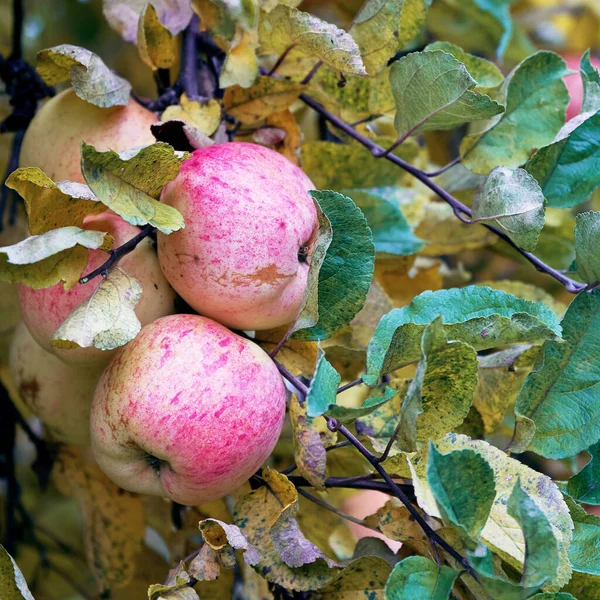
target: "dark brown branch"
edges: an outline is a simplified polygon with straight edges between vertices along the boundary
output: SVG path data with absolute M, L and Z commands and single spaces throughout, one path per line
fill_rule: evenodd
M 12 33 L 13 31 L 12 48 L 10 59 L 22 59 L 22 38 L 24 14 L 23 4 L 23 0 L 13 0 L 13 8 L 12 12 L 13 16 Z
M 434 171 L 430 172 L 425 172 L 425 176 L 432 178 L 436 177 L 442 174 L 451 168 L 461 163 L 461 158 L 459 156 L 454 159 L 444 166 Z
M 79 280 L 79 284 L 85 284 L 100 275 L 106 276 L 110 268 L 112 268 L 125 255 L 133 251 L 142 240 L 150 235 L 155 230 L 154 226 L 147 224 L 140 233 L 117 248 L 109 252 L 109 258 L 99 267 Z
M 188 26 L 184 32 L 182 42 L 182 59 L 180 79 L 184 91 L 190 100 L 198 98 L 198 82 L 196 64 L 196 39 L 199 26 L 199 20 L 198 15 L 194 14 Z
M 533 265 L 538 271 L 546 273 L 561 283 L 570 293 L 577 293 L 585 289 L 585 284 L 580 283 L 566 276 L 559 271 L 549 266 L 533 254 L 524 250 L 517 245 L 501 230 L 491 225 L 482 224 L 488 229 L 511 246 Z M 395 155 L 390 153 L 383 157 L 415 177 L 451 206 L 457 215 L 461 214 L 471 218 L 472 213 L 470 209 L 434 182 L 427 174 Z M 380 156 L 385 153 L 385 149 L 358 132 L 342 120 L 331 113 L 315 100 L 305 94 L 301 94 L 300 97 L 304 103 L 311 107 L 325 119 L 367 148 L 375 156 Z

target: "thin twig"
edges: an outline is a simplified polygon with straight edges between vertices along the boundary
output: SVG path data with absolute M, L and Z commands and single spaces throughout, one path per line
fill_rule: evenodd
M 461 158 L 462 157 L 458 156 L 447 164 L 437 170 L 430 172 L 425 172 L 425 176 L 432 178 L 436 177 L 442 174 L 453 167 L 461 163 Z
M 488 229 L 507 243 L 531 263 L 539 271 L 547 274 L 563 284 L 566 290 L 572 293 L 577 293 L 585 289 L 585 284 L 580 283 L 564 275 L 557 270 L 551 267 L 530 252 L 524 250 L 512 241 L 509 236 L 499 229 L 491 225 L 482 224 Z M 384 158 L 395 164 L 419 180 L 453 208 L 456 215 L 461 214 L 471 217 L 471 209 L 455 198 L 434 182 L 422 171 L 393 154 L 388 154 Z M 360 143 L 374 155 L 380 155 L 385 152 L 383 148 L 354 129 L 342 120 L 334 115 L 315 100 L 305 94 L 301 94 L 300 99 L 317 112 L 326 120 Z
M 268 76 L 273 76 L 286 59 L 289 53 L 297 44 L 292 44 L 286 48 L 279 57 L 271 69 L 265 74 Z
M 339 394 L 347 390 L 363 383 L 363 378 L 361 377 L 357 379 L 342 386 L 338 388 L 336 394 Z
M 332 505 L 317 497 L 307 492 L 303 488 L 298 488 L 297 490 L 299 494 L 315 504 L 332 512 L 341 518 L 374 531 L 379 531 L 377 528 L 367 525 L 363 519 L 359 519 L 341 511 Z
M 79 284 L 85 284 L 100 275 L 106 276 L 110 268 L 114 266 L 122 257 L 134 250 L 141 241 L 150 235 L 155 229 L 155 227 L 151 225 L 146 225 L 139 234 L 129 240 L 117 248 L 109 252 L 109 258 L 99 267 L 79 280 Z
M 311 69 L 309 72 L 300 83 L 302 85 L 307 85 L 312 79 L 317 72 L 323 64 L 323 61 L 319 60 Z
M 199 24 L 199 20 L 198 16 L 194 14 L 188 26 L 184 32 L 182 42 L 182 59 L 180 78 L 182 83 L 183 89 L 190 100 L 198 98 L 198 84 L 196 64 L 196 40 Z

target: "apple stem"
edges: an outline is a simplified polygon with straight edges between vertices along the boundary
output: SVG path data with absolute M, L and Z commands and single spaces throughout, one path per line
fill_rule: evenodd
M 140 233 L 129 240 L 117 248 L 116 249 L 110 250 L 108 259 L 99 267 L 87 275 L 80 278 L 79 283 L 83 284 L 87 283 L 100 275 L 106 277 L 109 270 L 127 254 L 133 251 L 142 240 L 150 235 L 155 231 L 155 227 L 149 224 L 142 229 Z

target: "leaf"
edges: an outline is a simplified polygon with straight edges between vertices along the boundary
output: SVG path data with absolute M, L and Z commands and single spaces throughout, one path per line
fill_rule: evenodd
M 441 317 L 437 317 L 424 329 L 420 344 L 422 356 L 401 408 L 399 435 L 398 443 L 403 450 L 416 451 L 416 442 L 436 439 L 460 426 L 470 410 L 477 381 L 477 356 L 475 350 L 467 344 L 459 341 L 448 342 Z
M 555 579 L 559 564 L 558 543 L 548 518 L 532 498 L 522 489 L 519 477 L 518 477 L 507 505 L 508 512 L 520 525 L 523 531 L 526 545 L 526 555 L 521 583 L 523 587 L 534 587 Z
M 302 167 L 317 189 L 330 189 L 334 190 L 368 188 L 379 186 L 388 186 L 401 185 L 405 178 L 405 174 L 395 165 L 389 161 L 375 158 L 370 151 L 358 144 L 341 144 L 330 142 L 317 141 L 304 143 L 301 149 L 301 161 Z M 416 157 L 418 151 L 409 141 L 401 145 L 395 154 L 410 161 Z M 390 145 L 394 140 L 389 140 Z
M 139 17 L 148 0 L 103 0 L 103 13 L 110 26 L 128 42 L 136 42 Z M 176 35 L 185 29 L 191 19 L 192 13 L 188 0 L 150 0 L 150 4 L 155 8 L 160 22 L 164 24 L 172 34 Z
M 540 184 L 549 206 L 560 208 L 575 206 L 586 200 L 600 184 L 598 172 L 600 168 L 600 145 L 598 138 L 600 131 L 600 110 L 583 121 L 565 137 L 558 136 L 552 143 L 539 149 L 526 164 L 525 168 Z
M 227 547 L 237 550 L 243 551 L 244 561 L 251 566 L 256 565 L 260 560 L 260 554 L 256 548 L 250 544 L 239 528 L 237 526 L 225 523 L 216 519 L 209 518 L 202 520 L 199 524 L 199 528 L 202 534 L 204 541 L 214 550 L 219 551 Z
M 588 49 L 582 56 L 580 64 L 580 70 L 583 86 L 583 96 L 581 112 L 584 113 L 592 111 L 594 112 L 600 109 L 600 75 L 597 69 L 591 64 L 590 57 L 590 50 Z
M 425 51 L 433 51 L 440 50 L 450 54 L 463 64 L 472 78 L 476 81 L 477 89 L 482 90 L 487 90 L 495 88 L 502 84 L 504 80 L 504 76 L 500 70 L 495 64 L 480 57 L 466 52 L 461 47 L 446 41 L 436 41 L 426 46 Z
M 190 100 L 184 92 L 180 98 L 180 104 L 167 107 L 161 116 L 161 121 L 177 120 L 181 120 L 190 125 L 207 136 L 211 135 L 215 132 L 221 121 L 221 107 L 218 101 L 214 100 L 210 100 L 206 103 L 202 103 L 194 100 Z
M 298 125 L 294 116 L 289 109 L 273 113 L 267 117 L 265 125 L 270 128 L 275 128 L 285 133 L 282 141 L 271 146 L 274 149 L 290 160 L 290 161 L 299 166 L 299 159 L 300 147 L 302 143 L 303 135 Z
M 105 108 L 120 105 L 126 106 L 129 102 L 131 86 L 127 81 L 112 72 L 97 55 L 83 48 L 68 44 L 64 44 L 37 52 L 37 71 L 45 82 L 49 85 L 55 85 L 69 79 L 73 89 L 80 98 L 95 105 Z
M 404 559 L 394 566 L 385 588 L 385 600 L 413 600 L 417 598 L 421 600 L 445 600 L 450 597 L 450 593 L 458 572 L 446 566 L 438 566 L 432 561 L 422 556 L 411 556 Z
M 507 78 L 503 87 L 506 109 L 502 116 L 485 131 L 465 137 L 461 143 L 460 152 L 463 166 L 478 174 L 487 174 L 496 166 L 501 165 L 512 168 L 518 167 L 528 159 L 533 150 L 550 143 L 564 123 L 566 107 L 569 101 L 569 96 L 562 78 L 568 73 L 565 63 L 562 58 L 552 52 L 540 51 L 522 61 Z
M 367 0 L 356 14 L 348 31 L 357 44 L 366 70 L 369 75 L 375 75 L 383 69 L 399 48 L 398 38 L 401 21 L 400 17 L 406 0 Z
M 373 234 L 373 240 L 376 252 L 403 256 L 417 253 L 423 248 L 424 244 L 419 238 L 414 235 L 403 214 L 394 202 L 377 188 L 370 189 L 353 189 L 340 191 L 345 195 L 351 197 L 358 207 L 362 211 Z
M 319 589 L 333 580 L 340 570 L 336 567 L 332 568 L 319 549 L 308 541 L 297 528 L 295 517 L 297 509 L 297 492 L 286 476 L 266 467 L 261 473 L 266 485 L 239 498 L 234 511 L 234 521 L 250 543 L 260 551 L 262 559 L 254 568 L 259 574 L 269 581 L 295 591 L 307 591 Z M 291 568 L 287 562 L 294 564 L 304 563 L 300 566 Z M 273 540 L 272 529 L 279 520 Z M 281 551 L 284 557 L 280 556 Z
M 161 69 L 167 69 L 171 67 L 175 61 L 175 40 L 171 33 L 159 19 L 155 8 L 149 1 L 144 7 L 141 13 L 138 25 L 137 40 L 138 51 L 141 59 L 145 64 L 154 70 Z
M 575 246 L 577 273 L 586 283 L 593 284 L 600 280 L 600 256 L 598 250 L 600 247 L 600 212 L 595 212 L 590 211 L 581 213 L 576 216 L 575 236 Z
M 163 186 L 177 176 L 182 160 L 168 144 L 157 143 L 142 149 L 132 157 L 124 160 L 115 151 L 98 152 L 92 146 L 82 143 L 82 172 L 88 184 L 100 201 L 132 225 L 141 225 L 150 224 L 156 227 L 163 233 L 168 234 L 184 227 L 183 217 L 177 210 L 154 199 L 158 197 Z
M 313 379 L 311 382 L 306 400 L 307 410 L 307 414 L 310 418 L 314 418 L 324 414 L 330 405 L 335 405 L 336 401 L 337 390 L 341 381 L 341 377 L 328 361 L 323 353 L 319 358 Z
M 6 179 L 6 186 L 17 191 L 24 201 L 28 218 L 29 232 L 33 235 L 42 234 L 48 231 L 62 227 L 69 226 L 81 227 L 86 216 L 98 214 L 106 210 L 87 186 L 74 182 L 62 181 L 55 183 L 36 167 L 18 168 Z
M 36 263 L 19 265 L 10 264 L 6 256 L 0 256 L 0 281 L 7 283 L 21 283 L 36 290 L 49 287 L 61 282 L 63 283 L 63 289 L 67 291 L 77 284 L 88 263 L 88 250 L 82 246 L 77 245 L 73 248 L 64 250 L 52 255 L 45 259 Z
M 96 249 L 109 250 L 112 244 L 113 238 L 109 234 L 99 231 L 84 230 L 78 227 L 63 227 L 38 235 L 33 235 L 11 246 L 0 247 L 0 253 L 6 254 L 8 264 L 23 265 L 36 263 L 63 251 L 78 246 L 90 249 Z
M 187 572 L 183 563 L 179 563 L 177 566 L 170 570 L 166 580 L 163 584 L 155 584 L 148 587 L 148 596 L 149 600 L 198 600 L 198 596 L 194 589 L 189 585 L 191 580 L 190 576 Z
M 600 412 L 597 400 L 600 368 L 600 355 L 597 350 L 597 338 L 600 325 L 600 290 L 589 293 L 582 292 L 572 301 L 561 323 L 563 330 L 563 342 L 547 340 L 542 347 L 535 368 L 527 377 L 516 400 L 516 420 L 514 438 L 511 450 L 515 452 L 526 448 L 548 458 L 566 458 L 584 450 L 600 439 Z
M 63 322 L 52 336 L 51 345 L 58 348 L 94 347 L 104 350 L 111 350 L 125 344 L 134 338 L 141 329 L 141 325 L 134 311 L 141 297 L 142 288 L 139 282 L 125 273 L 118 267 L 113 268 L 92 295 L 81 303 Z
M 427 481 L 443 514 L 451 523 L 464 530 L 470 538 L 476 539 L 487 522 L 496 494 L 493 471 L 484 458 L 472 450 L 457 450 L 444 454 L 439 453 L 432 442 L 429 442 L 429 448 L 427 472 Z
M 173 119 L 167 121 L 154 123 L 151 127 L 151 131 L 157 141 L 167 143 L 177 150 L 181 151 L 192 152 L 193 150 L 210 146 L 215 143 L 211 138 L 183 120 L 177 119 Z
M 590 461 L 575 475 L 568 481 L 567 488 L 567 492 L 573 499 L 587 504 L 596 505 L 600 505 L 600 459 L 600 442 L 589 447 L 587 450 L 590 455 Z
M 145 528 L 142 501 L 138 496 L 122 490 L 110 481 L 93 461 L 85 457 L 84 451 L 76 448 L 63 446 L 54 470 L 54 479 L 62 494 L 75 498 L 82 516 L 84 527 L 84 544 L 88 564 L 95 577 L 101 593 L 126 585 L 134 576 L 135 558 L 142 548 Z
M 448 338 L 465 342 L 477 350 L 490 348 L 501 345 L 529 342 L 533 343 L 548 339 L 560 338 L 561 329 L 555 314 L 543 304 L 524 301 L 504 292 L 476 286 L 469 286 L 464 288 L 426 292 L 416 297 L 409 306 L 393 310 L 382 318 L 369 345 L 367 356 L 367 374 L 363 379 L 368 385 L 373 385 L 383 373 L 388 373 L 419 359 L 421 337 L 426 325 L 439 315 L 443 318 L 445 334 Z
M 245 125 L 252 126 L 257 124 L 273 113 L 287 109 L 298 97 L 302 91 L 303 86 L 293 81 L 275 79 L 267 76 L 260 76 L 252 86 L 245 88 L 238 86 L 231 86 L 225 90 L 223 100 L 223 109 L 229 114 Z
M 364 305 L 373 273 L 374 265 L 374 249 L 372 235 L 364 216 L 351 199 L 333 191 L 310 191 L 310 195 L 319 205 L 331 224 L 333 236 L 318 274 L 318 322 L 309 328 L 296 331 L 293 337 L 303 340 L 319 340 L 326 339 L 343 326 L 348 324 Z
M 396 106 L 395 126 L 399 139 L 436 129 L 452 129 L 468 122 L 491 118 L 503 111 L 503 107 L 485 95 L 471 91 L 477 83 L 469 74 L 465 66 L 449 53 L 437 51 L 415 52 L 401 58 L 392 65 L 390 71 L 390 83 Z
M 513 170 L 500 166 L 492 171 L 474 198 L 472 208 L 474 220 L 494 220 L 506 233 L 515 244 L 528 251 L 533 251 L 537 245 L 538 239 L 545 222 L 545 203 L 544 196 L 537 181 L 525 169 L 517 169 Z
M 21 571 L 12 557 L 1 544 L 0 547 L 0 597 L 4 600 L 34 600 Z
M 515 519 L 507 511 L 507 504 L 517 479 L 520 479 L 522 489 L 530 496 L 549 522 L 554 536 L 557 540 L 560 560 L 557 576 L 545 583 L 546 588 L 562 587 L 570 579 L 571 571 L 568 555 L 572 537 L 573 524 L 566 504 L 559 490 L 550 478 L 530 468 L 482 440 L 472 440 L 466 436 L 452 433 L 436 441 L 436 448 L 439 452 L 446 453 L 450 451 L 469 449 L 481 456 L 490 466 L 494 472 L 496 495 L 488 520 L 480 535 L 493 552 L 499 555 L 512 566 L 521 570 L 525 560 L 526 548 L 522 531 Z M 415 492 L 419 506 L 428 514 L 434 517 L 441 517 L 432 493 L 425 480 L 427 460 L 424 450 L 415 455 L 408 456 Z
M 272 53 L 280 54 L 291 45 L 295 45 L 297 49 L 309 55 L 317 58 L 333 68 L 342 72 L 357 75 L 367 75 L 357 44 L 350 35 L 332 24 L 321 20 L 316 17 L 291 7 L 280 4 L 270 12 L 262 15 L 259 26 L 259 36 L 262 52 L 267 54 Z
M 573 540 L 569 553 L 569 559 L 575 572 L 584 573 L 594 575 L 600 575 L 600 518 L 593 514 L 588 514 L 580 505 L 567 495 L 565 495 L 565 500 L 568 506 L 574 523 Z
M 292 395 L 288 409 L 293 435 L 294 460 L 302 476 L 316 489 L 324 492 L 325 488 L 324 482 L 327 478 L 327 459 L 325 447 L 316 423 L 321 424 L 326 429 L 325 419 L 318 417 L 314 419 L 307 416 L 306 402 L 300 403 L 295 395 Z

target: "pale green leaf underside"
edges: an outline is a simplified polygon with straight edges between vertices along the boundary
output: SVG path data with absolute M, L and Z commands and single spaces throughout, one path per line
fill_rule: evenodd
M 600 212 L 595 212 L 590 211 L 581 213 L 576 216 L 575 236 L 575 246 L 577 273 L 586 283 L 593 284 L 600 281 Z

